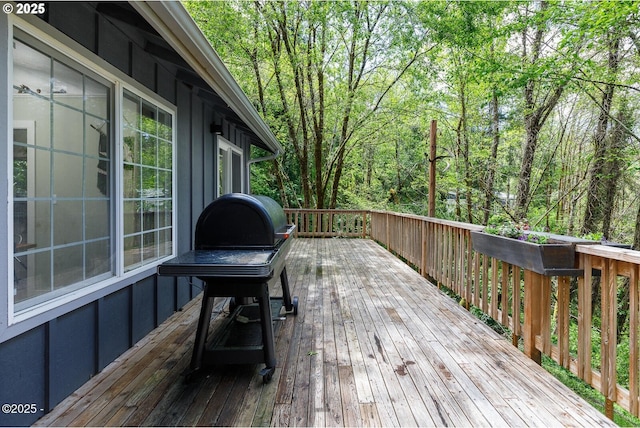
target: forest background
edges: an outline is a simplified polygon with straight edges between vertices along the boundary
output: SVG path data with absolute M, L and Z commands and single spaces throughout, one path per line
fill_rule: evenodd
M 496 214 L 527 223 L 534 229 L 640 245 L 640 15 L 639 1 L 513 1 L 237 1 L 185 2 L 186 7 L 286 150 L 273 162 L 256 163 L 252 168 L 252 192 L 273 196 L 287 207 L 324 208 L 372 208 L 426 215 L 428 203 L 429 131 L 431 120 L 437 120 L 437 217 L 485 225 Z

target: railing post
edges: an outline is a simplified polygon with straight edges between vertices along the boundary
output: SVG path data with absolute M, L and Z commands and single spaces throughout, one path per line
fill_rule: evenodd
M 427 277 L 427 273 L 426 252 L 427 248 L 426 239 L 427 235 L 426 233 L 427 223 L 423 218 L 420 222 L 421 247 L 420 256 L 420 273 L 425 277 Z
M 385 244 L 387 245 L 387 248 L 390 252 L 391 250 L 390 240 L 389 223 L 389 217 L 390 217 L 389 213 L 386 213 L 386 221 L 385 240 L 386 240 Z
M 550 296 L 544 296 L 550 292 L 544 285 L 545 281 L 544 276 L 529 270 L 524 270 L 524 287 L 525 299 L 524 308 L 525 312 L 524 317 L 524 353 L 538 364 L 541 364 L 541 352 L 536 346 L 536 338 L 542 334 L 542 328 L 544 324 L 543 316 L 546 312 L 544 308 Z

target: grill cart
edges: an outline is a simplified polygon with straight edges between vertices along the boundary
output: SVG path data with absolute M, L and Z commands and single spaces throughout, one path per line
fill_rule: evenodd
M 207 364 L 243 364 L 264 362 L 265 367 L 261 372 L 265 384 L 271 380 L 276 364 L 273 322 L 288 313 L 298 314 L 298 297 L 291 298 L 285 264 L 285 258 L 290 248 L 295 225 L 287 225 L 283 210 L 272 198 L 235 193 L 222 196 L 207 206 L 198 219 L 195 232 L 195 249 L 158 266 L 158 275 L 181 276 L 196 276 L 205 282 L 201 311 L 197 328 L 190 368 L 192 374 Z M 208 331 L 215 297 L 231 297 L 230 309 L 231 314 L 225 325 L 216 334 L 208 347 L 207 342 Z M 279 278 L 282 288 L 282 297 L 270 297 L 270 290 Z

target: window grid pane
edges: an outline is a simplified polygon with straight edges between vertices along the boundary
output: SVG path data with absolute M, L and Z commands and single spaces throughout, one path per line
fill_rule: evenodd
M 125 90 L 124 96 L 123 187 L 124 211 L 124 257 L 125 271 L 129 271 L 171 254 L 172 248 L 172 197 L 173 115 L 161 109 L 152 102 Z
M 73 290 L 93 284 L 113 274 L 112 211 L 109 175 L 111 171 L 109 140 L 111 87 L 89 77 L 74 65 L 66 64 L 18 39 L 14 39 L 13 66 L 14 85 L 13 100 L 14 134 L 13 152 L 14 210 L 14 309 L 19 311 Z

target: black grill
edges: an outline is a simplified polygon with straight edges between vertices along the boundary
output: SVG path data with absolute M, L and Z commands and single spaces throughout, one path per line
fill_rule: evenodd
M 198 370 L 206 363 L 217 364 L 264 362 L 266 366 L 262 373 L 265 383 L 270 380 L 275 369 L 275 351 L 273 321 L 281 319 L 281 313 L 297 313 L 297 297 L 291 298 L 285 266 L 285 258 L 290 246 L 295 225 L 287 225 L 284 211 L 272 198 L 242 194 L 228 194 L 217 199 L 207 206 L 197 221 L 194 240 L 195 249 L 159 266 L 158 271 L 159 275 L 186 276 L 196 276 L 205 281 L 204 293 L 191 364 L 192 373 Z M 211 348 L 206 347 L 208 329 L 215 297 L 232 297 L 229 307 L 231 314 L 227 323 L 218 333 Z M 256 332 L 247 328 L 246 320 L 255 320 L 257 315 L 260 322 L 251 324 L 260 328 L 256 335 L 262 340 L 258 347 L 255 343 Z M 279 278 L 282 288 L 282 297 L 270 297 L 269 293 Z M 247 347 L 238 346 L 245 338 Z
M 235 193 L 222 196 L 210 204 L 201 214 L 196 225 L 195 238 L 195 250 L 220 249 L 269 249 L 275 247 L 288 237 L 291 227 L 286 224 L 286 216 L 279 204 L 269 197 Z

